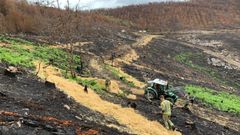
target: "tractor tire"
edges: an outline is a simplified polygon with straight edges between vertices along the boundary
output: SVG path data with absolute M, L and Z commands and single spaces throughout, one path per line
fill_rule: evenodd
M 145 92 L 145 97 L 148 101 L 152 102 L 155 97 L 155 94 L 151 93 L 152 92 L 147 92 L 146 94 Z

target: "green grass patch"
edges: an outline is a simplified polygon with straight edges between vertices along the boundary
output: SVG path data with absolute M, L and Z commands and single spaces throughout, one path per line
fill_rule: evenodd
M 106 91 L 105 87 L 99 84 L 98 84 L 97 80 L 92 80 L 84 79 L 86 80 L 80 79 L 78 81 L 81 85 L 85 86 L 86 85 L 96 92 L 100 94 L 104 92 L 102 91 Z
M 175 60 L 179 62 L 187 65 L 195 69 L 202 71 L 209 71 L 208 69 L 199 65 L 193 63 L 193 60 L 201 60 L 202 58 L 201 59 L 201 54 L 194 54 L 190 52 L 184 52 L 186 53 L 182 53 L 175 56 Z
M 8 37 L 0 35 L 0 41 L 6 43 L 14 45 L 18 44 L 33 45 L 34 45 L 34 43 L 23 39 L 17 38 Z
M 135 84 L 132 82 L 127 80 L 125 76 L 122 76 L 121 78 L 120 76 L 120 80 L 126 84 L 130 87 L 135 87 Z
M 219 110 L 229 112 L 234 113 L 238 115 L 240 115 L 240 96 L 234 95 L 235 94 L 230 94 L 226 92 L 218 92 L 214 90 L 207 88 L 202 87 L 193 85 L 187 85 L 185 88 L 187 92 L 189 92 L 194 96 L 206 103 L 209 104 L 215 108 Z
M 33 68 L 34 66 L 32 60 L 33 62 L 33 57 L 26 52 L 22 51 L 20 52 L 6 48 L 0 48 L 0 61 L 2 62 L 6 62 L 10 64 L 15 66 L 19 66 L 29 68 Z
M 75 81 L 81 85 L 84 86 L 86 85 L 87 86 L 96 92 L 96 93 L 101 94 L 104 92 L 106 92 L 106 90 L 105 86 L 98 83 L 97 80 L 91 79 L 82 79 L 81 77 L 77 77 L 75 78 L 71 77 L 70 73 L 67 77 L 67 79 L 69 79 Z
M 0 60 L 3 62 L 7 62 L 7 63 L 12 65 L 17 66 L 28 68 L 34 68 L 34 64 L 32 63 L 36 60 L 40 60 L 43 61 L 47 63 L 49 59 L 53 59 L 54 61 L 54 66 L 64 70 L 68 69 L 69 63 L 69 54 L 65 51 L 61 49 L 55 48 L 51 48 L 46 45 L 38 46 L 40 45 L 35 45 L 31 42 L 30 42 L 16 38 L 12 38 L 1 36 L 0 37 L 0 42 L 8 43 L 9 45 L 0 48 Z M 74 67 L 80 64 L 80 57 L 74 54 L 73 58 L 72 67 Z M 30 47 L 32 49 L 27 48 L 26 49 L 26 45 Z
M 68 69 L 69 64 L 68 60 L 69 56 L 68 53 L 61 49 L 56 48 L 52 48 L 41 46 L 36 46 L 38 47 L 34 47 L 33 56 L 38 59 L 43 60 L 46 62 L 48 62 L 49 59 L 53 59 L 54 61 L 53 65 L 59 68 L 64 70 Z M 75 67 L 80 64 L 80 57 L 76 55 L 73 56 L 73 61 L 72 66 Z
M 118 71 L 119 70 L 111 66 L 106 64 L 104 68 L 110 71 L 114 77 L 120 80 L 124 83 L 126 84 L 130 87 L 135 87 L 135 85 L 132 81 L 128 81 L 127 78 L 127 76 L 122 74 L 122 73 Z
M 128 90 L 123 90 L 125 89 L 121 90 L 121 92 L 118 92 L 117 96 L 124 98 L 125 98 L 132 93 Z
M 17 66 L 33 69 L 35 68 L 35 67 L 33 63 L 34 61 L 39 60 L 43 61 L 48 64 L 49 60 L 49 59 L 53 59 L 54 61 L 53 65 L 61 69 L 61 71 L 65 76 L 68 79 L 75 81 L 84 86 L 85 85 L 94 90 L 98 93 L 101 93 L 105 91 L 105 86 L 103 86 L 96 81 L 98 80 L 82 79 L 80 77 L 72 78 L 71 75 L 67 72 L 66 74 L 66 69 L 69 69 L 69 54 L 65 51 L 62 49 L 55 48 L 51 48 L 46 45 L 34 45 L 34 43 L 19 39 L 4 37 L 5 36 L 0 36 L 0 42 L 3 42 L 9 44 L 3 47 L 0 47 L 0 60 L 7 63 L 12 65 Z M 73 58 L 72 67 L 77 67 L 75 66 L 80 65 L 80 58 L 78 55 L 74 55 Z M 26 49 L 26 45 L 28 46 Z
M 126 98 L 127 96 L 127 94 L 123 92 L 118 92 L 117 96 L 122 98 Z

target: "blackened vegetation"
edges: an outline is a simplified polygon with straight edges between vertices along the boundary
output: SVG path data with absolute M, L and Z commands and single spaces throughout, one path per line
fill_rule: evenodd
M 20 0 L 16 1 L 12 0 L 0 0 L 0 33 L 12 33 L 17 34 L 22 33 L 34 36 L 41 36 L 42 41 L 50 40 L 48 41 L 66 42 L 65 36 L 61 37 L 59 31 L 66 31 L 67 30 L 72 31 L 73 36 L 72 39 L 79 41 L 79 39 L 87 39 L 90 41 L 99 38 L 106 40 L 101 43 L 102 44 L 112 43 L 111 42 L 112 37 L 118 37 L 118 39 L 131 40 L 133 39 L 117 34 L 111 34 L 122 30 L 127 31 L 130 29 L 136 30 L 137 29 L 151 31 L 171 31 L 191 29 L 222 28 L 230 28 L 239 27 L 239 0 L 230 0 L 223 2 L 219 2 L 219 0 L 203 1 L 196 0 L 189 2 L 182 2 L 178 3 L 174 2 L 166 3 L 154 3 L 146 5 L 138 5 L 121 8 L 106 10 L 100 10 L 88 12 L 80 11 L 75 14 L 75 18 L 68 20 L 67 16 L 67 11 L 55 8 L 51 8 L 41 3 L 34 3 L 30 4 L 25 0 Z M 56 31 L 56 27 L 64 20 L 67 20 L 67 25 L 72 27 L 62 27 Z M 104 51 L 104 49 L 98 51 Z
M 230 28 L 240 26 L 236 23 L 239 22 L 239 17 L 235 18 L 231 15 L 235 15 L 239 16 L 239 1 L 237 0 L 222 1 L 216 0 L 207 1 L 201 0 L 192 0 L 189 2 L 179 2 L 153 3 L 146 5 L 134 5 L 121 8 L 106 10 L 99 10 L 109 16 L 111 16 L 132 22 L 134 26 L 140 29 L 144 29 L 152 31 L 173 31 L 191 29 L 214 28 L 222 28 L 226 27 Z M 226 19 L 227 21 L 223 21 Z
M 224 90 L 228 91 L 231 90 L 230 86 L 236 89 L 240 89 L 239 78 L 239 70 L 230 69 L 226 69 L 223 67 L 216 67 L 212 66 L 207 63 L 207 59 L 211 56 L 202 52 L 202 51 L 198 49 L 185 46 L 180 43 L 178 43 L 162 40 L 164 39 L 156 39 L 147 46 L 142 49 L 140 48 L 136 48 L 137 52 L 141 57 L 133 63 L 140 65 L 142 65 L 146 68 L 139 68 L 133 65 L 123 65 L 123 69 L 129 74 L 134 76 L 138 79 L 145 82 L 150 79 L 155 78 L 167 79 L 174 85 L 194 84 L 219 90 Z M 184 54 L 188 53 L 192 55 L 187 56 L 186 61 L 190 64 L 183 63 L 176 60 L 176 56 Z M 220 86 L 223 84 L 230 87 L 224 88 Z M 235 91 L 234 93 L 239 94 L 239 91 Z M 155 69 L 160 72 L 153 71 Z
M 137 109 L 137 104 L 133 102 L 130 102 L 130 100 L 127 104 L 127 106 L 133 108 L 133 109 Z
M 6 69 L 4 71 L 4 75 L 11 77 L 16 77 L 16 73 L 14 73 Z
M 51 87 L 45 87 L 45 84 L 38 81 L 38 78 L 33 77 L 30 75 L 20 75 L 19 74 L 17 78 L 13 78 L 3 75 L 3 70 L 1 70 L 0 77 L 0 119 L 0 134 L 19 134 L 21 135 L 34 132 L 34 133 L 47 135 L 54 134 L 64 134 L 73 135 L 79 133 L 85 133 L 94 131 L 99 133 L 108 135 L 110 134 L 114 135 L 123 134 L 127 133 L 121 133 L 116 129 L 105 127 L 99 123 L 113 124 L 122 126 L 112 118 L 108 118 L 97 112 L 91 110 L 74 102 L 70 97 L 70 99 L 63 93 Z M 67 105 L 71 107 L 70 111 L 65 109 L 64 105 Z

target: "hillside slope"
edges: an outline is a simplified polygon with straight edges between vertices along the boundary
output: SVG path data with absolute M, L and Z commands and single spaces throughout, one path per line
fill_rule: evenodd
M 47 80 L 52 82 L 69 97 L 75 100 L 73 105 L 57 98 L 54 94 L 46 93 L 46 98 L 53 98 L 57 100 L 59 106 L 49 112 L 44 110 L 39 113 L 47 114 L 61 120 L 64 118 L 79 122 L 74 116 L 80 116 L 81 120 L 90 120 L 91 129 L 96 130 L 95 126 L 99 125 L 104 126 L 97 130 L 99 133 L 106 131 L 114 134 L 119 132 L 128 134 L 135 133 L 153 134 L 161 132 L 168 134 L 173 134 L 162 127 L 162 121 L 159 113 L 159 101 L 150 102 L 145 99 L 143 95 L 144 84 L 149 80 L 156 78 L 161 78 L 169 81 L 175 86 L 180 86 L 192 94 L 197 97 L 195 103 L 189 107 L 189 111 L 181 107 L 185 99 L 181 97 L 173 110 L 173 121 L 180 132 L 185 135 L 200 135 L 204 134 L 213 135 L 234 135 L 239 133 L 239 114 L 240 110 L 239 105 L 239 69 L 230 63 L 207 53 L 197 47 L 208 49 L 216 53 L 222 52 L 224 56 L 234 61 L 239 62 L 238 43 L 239 30 L 222 32 L 220 31 L 190 32 L 185 34 L 179 33 L 175 33 L 163 35 L 151 35 L 136 33 L 138 37 L 134 43 L 125 45 L 111 46 L 111 44 L 103 44 L 107 47 L 112 48 L 112 51 L 103 48 L 97 44 L 84 44 L 81 46 L 74 46 L 74 54 L 72 66 L 75 67 L 81 61 L 85 61 L 84 71 L 75 78 L 66 73 L 69 64 L 67 60 L 68 55 L 64 45 L 41 45 L 17 38 L 2 36 L 0 39 L 0 54 L 1 62 L 11 64 L 18 67 L 23 70 L 32 71 L 34 67 L 34 63 L 39 60 L 43 61 L 47 64 L 50 58 L 54 58 L 54 62 L 47 66 L 37 64 L 36 70 L 40 67 L 41 70 L 37 70 L 42 80 Z M 7 98 L 1 98 L 3 101 L 3 111 L 7 111 L 21 113 L 22 108 L 25 104 L 19 103 L 19 109 L 10 108 L 8 111 L 6 104 L 12 101 Z M 17 81 L 17 85 L 24 85 L 23 89 L 20 89 L 22 94 L 32 95 L 33 88 L 25 88 L 28 87 L 18 81 L 23 76 L 19 75 L 11 81 Z M 107 90 L 104 84 L 105 79 L 110 79 L 115 86 Z M 36 93 L 34 99 L 38 100 L 39 96 L 38 91 L 47 90 L 41 83 L 34 88 L 41 87 Z M 82 110 L 82 105 L 89 109 L 90 114 L 86 116 L 84 112 L 79 112 L 76 110 Z M 12 94 L 5 90 L 9 85 L 3 84 L 1 87 L 1 93 Z M 212 60 L 212 58 L 219 59 L 220 64 L 207 63 L 208 59 Z M 29 106 L 31 113 L 38 114 L 35 110 L 36 105 Z M 128 105 L 129 102 L 136 103 L 137 107 L 133 110 Z M 114 51 L 117 56 L 112 64 L 110 57 Z M 66 107 L 61 103 L 63 102 L 70 106 L 70 110 L 62 112 Z M 1 77 L 3 83 L 10 78 L 6 77 Z M 14 83 L 13 93 L 17 93 L 17 88 Z M 84 92 L 84 86 L 88 87 L 88 93 Z M 49 103 L 42 101 L 43 107 L 48 108 L 45 104 Z M 69 114 L 75 113 L 70 117 L 62 117 Z M 55 110 L 59 110 L 59 115 L 54 114 Z M 70 132 L 71 135 L 77 129 L 73 129 Z M 18 100 L 18 95 L 11 95 Z M 105 52 L 98 52 L 101 48 Z M 100 113 L 101 117 L 94 113 Z M 194 125 L 188 125 L 189 121 Z M 19 130 L 26 130 L 19 127 Z M 153 131 L 150 127 L 155 127 Z M 0 75 L 4 76 L 1 71 Z M 5 114 L 4 117 L 3 121 L 5 122 Z M 179 43 L 175 42 L 179 39 Z M 104 120 L 103 124 L 100 120 Z
M 150 31 L 168 31 L 206 29 L 229 28 L 235 28 L 240 26 L 240 5 L 238 0 L 230 0 L 226 1 L 222 0 L 213 0 L 209 1 L 199 0 L 193 0 L 189 2 L 184 2 L 178 3 L 174 2 L 164 3 L 155 3 L 144 5 L 129 6 L 115 9 L 90 11 L 66 12 L 68 11 L 47 7 L 38 3 L 30 4 L 23 0 L 18 1 L 10 0 L 0 0 L 0 33 L 24 33 L 32 35 L 41 35 L 48 39 L 46 36 L 51 37 L 51 40 L 62 42 L 67 41 L 66 36 L 61 35 L 61 33 L 71 32 L 70 36 L 76 40 L 102 37 L 111 38 L 117 36 L 110 34 L 113 32 L 119 31 L 123 29 L 128 30 L 129 28 L 133 30 L 140 30 L 144 29 Z M 56 31 L 61 31 L 60 33 Z
M 173 31 L 187 29 L 197 29 L 230 28 L 239 27 L 240 22 L 240 18 L 239 1 L 235 0 L 226 1 L 222 0 L 212 0 L 208 1 L 200 0 L 193 0 L 195 1 L 177 3 L 173 2 L 167 3 L 155 3 L 144 5 L 130 6 L 116 9 L 106 10 L 102 11 L 104 14 L 125 20 L 131 21 L 134 25 L 135 23 L 137 28 L 145 29 L 151 31 L 167 31 L 165 30 Z
M 153 135 L 157 134 L 172 135 L 180 134 L 187 135 L 238 135 L 240 131 L 240 50 L 239 44 L 240 40 L 240 0 L 195 0 L 183 3 L 154 3 L 146 5 L 131 6 L 114 9 L 90 11 L 80 11 L 64 10 L 45 6 L 38 3 L 30 4 L 23 0 L 0 0 L 0 34 L 0 56 L 0 134 L 24 134 L 29 133 L 46 135 L 50 134 L 85 135 L 108 134 L 113 135 L 126 134 Z M 171 119 L 176 127 L 177 131 L 170 131 L 164 128 L 158 98 L 152 101 L 147 100 L 144 94 L 144 90 L 148 85 L 148 81 L 158 78 L 168 81 L 170 85 L 176 88 L 175 94 L 180 96 L 173 108 Z M 12 65 L 19 70 L 15 77 L 5 73 L 6 69 L 10 70 Z M 187 94 L 195 100 L 186 108 Z

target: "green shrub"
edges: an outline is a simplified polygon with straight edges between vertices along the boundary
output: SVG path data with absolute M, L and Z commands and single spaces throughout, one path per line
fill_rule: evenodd
M 27 55 L 29 54 L 23 51 L 20 52 L 16 51 L 6 48 L 0 48 L 0 58 L 1 62 L 7 62 L 7 63 L 15 66 L 19 66 L 28 68 L 32 68 L 34 67 L 33 64 L 32 59 L 33 61 L 33 57 L 30 56 L 32 55 Z
M 17 38 L 15 38 L 3 36 L 0 35 L 0 41 L 14 45 L 21 45 L 19 44 L 24 45 L 22 44 L 29 45 L 33 45 L 34 43 L 23 39 Z

